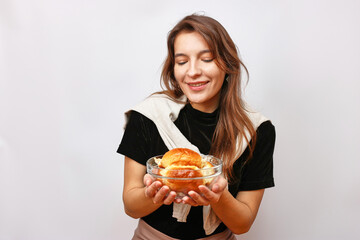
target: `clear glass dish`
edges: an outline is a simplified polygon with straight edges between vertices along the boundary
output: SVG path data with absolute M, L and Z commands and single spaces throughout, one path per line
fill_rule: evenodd
M 159 167 L 158 164 L 162 157 L 162 155 L 156 156 L 149 159 L 146 164 L 147 166 L 147 172 L 157 180 L 161 182 L 177 193 L 177 199 L 187 195 L 190 190 L 197 192 L 199 192 L 198 187 L 200 185 L 204 185 L 211 188 L 213 181 L 222 173 L 222 160 L 213 156 L 209 155 L 203 155 L 202 159 L 212 164 L 211 165 L 207 164 L 209 166 L 199 169 L 194 169 L 183 167 L 180 169 L 167 169 Z

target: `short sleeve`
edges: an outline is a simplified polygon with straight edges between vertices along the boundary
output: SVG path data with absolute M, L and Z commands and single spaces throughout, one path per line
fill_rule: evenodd
M 246 164 L 243 169 L 240 183 L 239 187 L 239 191 L 255 190 L 260 189 L 272 187 L 274 186 L 273 167 L 273 156 L 276 136 L 275 132 L 275 128 L 270 121 L 266 121 L 259 126 L 257 130 L 257 140 L 253 154 L 253 156 Z
M 117 152 L 134 160 L 146 166 L 146 161 L 151 157 L 158 155 L 160 154 L 154 151 L 154 146 L 161 144 L 161 138 L 159 141 L 159 134 L 155 124 L 152 121 L 136 111 L 131 111 L 121 142 L 117 150 Z M 166 149 L 161 151 L 166 151 Z

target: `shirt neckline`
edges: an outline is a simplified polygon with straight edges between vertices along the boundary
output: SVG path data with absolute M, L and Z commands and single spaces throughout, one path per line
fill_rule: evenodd
M 207 125 L 211 124 L 212 126 L 213 124 L 215 125 L 217 124 L 219 112 L 219 108 L 217 108 L 214 112 L 210 113 L 203 112 L 196 109 L 192 107 L 190 103 L 189 103 L 185 105 L 185 110 L 190 114 L 192 118 L 199 122 Z

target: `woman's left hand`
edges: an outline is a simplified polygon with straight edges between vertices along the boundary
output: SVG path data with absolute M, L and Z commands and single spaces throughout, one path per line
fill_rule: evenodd
M 214 181 L 214 182 L 210 188 L 203 185 L 201 185 L 197 188 L 199 188 L 199 192 L 191 191 L 188 192 L 188 196 L 183 197 L 182 200 L 183 203 L 188 204 L 192 206 L 204 206 L 214 203 L 218 202 L 222 194 L 226 188 L 228 184 L 227 180 L 222 176 L 218 176 Z

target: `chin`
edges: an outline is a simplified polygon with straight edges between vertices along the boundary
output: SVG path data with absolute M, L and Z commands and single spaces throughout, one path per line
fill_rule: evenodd
M 189 101 L 189 102 L 197 104 L 202 104 L 206 102 L 207 101 L 209 100 L 206 97 L 202 96 L 200 96 L 200 94 L 197 96 L 193 94 L 189 94 L 187 95 L 185 94 L 187 97 Z

